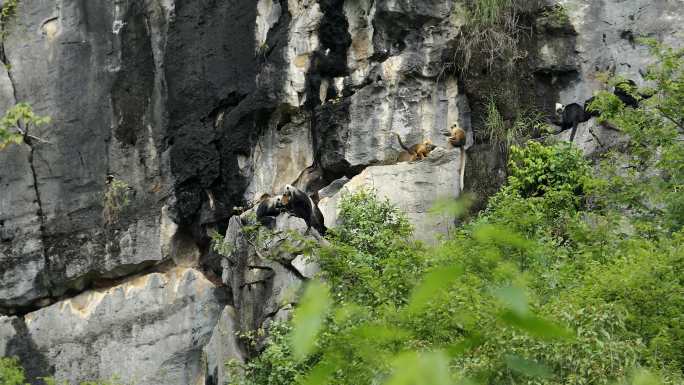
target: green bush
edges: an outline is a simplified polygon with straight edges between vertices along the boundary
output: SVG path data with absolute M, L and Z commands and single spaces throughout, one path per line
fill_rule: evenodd
M 269 328 L 266 340 L 266 347 L 260 355 L 253 360 L 243 364 L 236 361 L 230 361 L 226 364 L 231 381 L 231 384 L 254 385 L 266 384 L 270 385 L 287 384 L 295 383 L 296 379 L 304 374 L 307 367 L 305 364 L 299 362 L 293 358 L 291 349 L 288 343 L 287 337 L 292 328 L 286 323 L 272 323 Z M 256 338 L 248 336 L 247 343 L 251 343 Z
M 0 384 L 5 385 L 25 385 L 25 376 L 24 371 L 19 362 L 17 358 L 7 357 L 0 357 Z
M 407 217 L 387 200 L 380 200 L 373 191 L 363 190 L 352 195 L 344 196 L 340 203 L 339 226 L 331 230 L 329 238 L 331 246 L 320 250 L 320 262 L 327 280 L 337 295 L 349 301 L 365 305 L 396 304 L 405 303 L 410 289 L 415 282 L 411 278 L 419 275 L 425 267 L 421 244 L 410 240 L 412 229 Z

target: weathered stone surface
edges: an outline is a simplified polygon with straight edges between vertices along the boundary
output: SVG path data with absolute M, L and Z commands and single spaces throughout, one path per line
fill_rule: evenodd
M 312 257 L 304 255 L 297 255 L 291 262 L 291 266 L 297 270 L 301 276 L 310 279 L 314 278 L 320 271 L 320 267 Z
M 337 193 L 350 179 L 346 177 L 343 177 L 335 180 L 327 186 L 318 192 L 320 198 L 327 198 L 331 197 Z
M 319 205 L 325 219 L 326 226 L 334 227 L 337 222 L 339 200 L 343 194 L 355 192 L 362 188 L 375 189 L 379 196 L 388 199 L 408 215 L 409 220 L 414 225 L 416 238 L 430 243 L 435 242 L 437 234 L 446 234 L 454 227 L 453 219 L 446 215 L 428 213 L 430 209 L 438 199 L 457 198 L 460 194 L 460 150 L 447 151 L 439 148 L 430 153 L 429 157 L 420 161 L 392 165 L 368 167 L 344 186 L 334 197 L 322 199 Z
M 596 75 L 600 72 L 614 73 L 631 79 L 641 85 L 645 82 L 639 72 L 644 70 L 651 61 L 651 57 L 647 48 L 636 43 L 635 39 L 642 36 L 654 38 L 668 45 L 681 46 L 682 40 L 680 35 L 684 21 L 681 3 L 664 0 L 637 0 L 626 2 L 618 0 L 605 0 L 586 2 L 571 0 L 554 2 L 563 5 L 576 35 L 567 38 L 575 44 L 573 49 L 561 50 L 567 54 L 557 57 L 556 65 L 569 60 L 572 56 L 576 62 L 573 69 L 576 73 L 575 79 L 568 86 L 560 91 L 560 102 L 564 104 L 575 102 L 581 103 L 604 86 Z M 559 41 L 555 47 L 565 44 Z
M 45 264 L 41 231 L 40 207 L 38 203 L 31 165 L 32 155 L 31 147 L 24 144 L 10 146 L 0 153 L 0 314 L 3 307 L 11 307 L 23 304 L 26 299 L 37 299 L 48 295 L 47 275 L 45 273 Z M 0 114 L 4 115 L 16 102 L 13 85 L 5 66 L 0 69 Z
M 233 295 L 233 303 L 238 311 L 241 330 L 255 330 L 263 326 L 264 322 L 275 317 L 281 309 L 287 308 L 296 302 L 298 290 L 311 272 L 318 268 L 314 264 L 309 266 L 302 272 L 292 265 L 292 261 L 298 255 L 297 251 L 302 249 L 303 245 L 300 240 L 293 238 L 292 234 L 304 234 L 307 226 L 303 220 L 285 213 L 278 216 L 274 228 L 270 230 L 263 228 L 246 232 L 241 219 L 237 216 L 231 218 L 224 242 L 231 250 L 230 255 L 223 260 L 223 282 L 231 288 Z
M 242 363 L 245 359 L 245 354 L 238 341 L 239 326 L 237 323 L 237 314 L 235 309 L 231 306 L 225 306 L 212 333 L 211 338 L 203 350 L 207 363 L 206 378 L 204 384 L 211 385 L 217 385 L 230 383 L 230 374 L 226 370 L 226 363 L 233 361 L 237 363 Z
M 501 149 L 498 144 L 478 143 L 469 148 L 467 152 L 467 158 L 464 179 L 464 190 L 473 197 L 471 211 L 476 213 L 485 208 L 489 197 L 496 193 L 500 187 L 505 183 L 507 176 L 507 171 L 506 158 L 501 153 Z
M 314 153 L 309 122 L 305 120 L 306 116 L 291 116 L 286 110 L 274 115 L 278 121 L 269 127 L 259 140 L 252 154 L 253 169 L 251 181 L 245 193 L 245 199 L 250 202 L 257 199 L 264 193 L 274 194 L 283 193 L 285 185 L 294 183 L 305 169 L 314 163 Z M 282 122 L 286 122 L 283 126 Z
M 616 129 L 609 126 L 599 124 L 596 119 L 590 119 L 589 121 L 579 124 L 577 130 L 574 140 L 575 145 L 579 147 L 585 156 L 590 157 L 601 153 L 610 149 L 614 149 L 627 143 L 629 139 L 626 135 Z M 570 139 L 571 130 L 565 130 L 554 136 L 559 139 L 569 141 Z
M 372 2 L 363 0 L 345 2 L 344 13 L 348 21 L 351 43 L 347 53 L 348 75 L 342 78 L 328 78 L 326 84 L 349 97 L 342 100 L 334 98 L 322 101 L 323 105 L 316 112 L 315 123 L 317 129 L 321 167 L 335 174 L 348 174 L 359 171 L 369 164 L 392 164 L 402 150 L 394 133 L 401 135 L 403 142 L 409 146 L 427 139 L 440 146 L 446 146 L 449 126 L 456 122 L 470 133 L 470 112 L 465 94 L 460 90 L 456 76 L 443 72 L 445 64 L 443 58 L 457 32 L 454 18 L 449 17 L 453 4 L 438 0 L 421 3 L 389 1 Z M 469 134 L 469 146 L 472 141 Z
M 151 384 L 187 384 L 204 383 L 205 370 L 201 350 L 209 341 L 226 299 L 217 287 L 196 270 L 177 268 L 164 273 L 155 273 L 138 277 L 110 289 L 85 292 L 77 296 L 26 315 L 23 319 L 13 319 L 14 335 L 10 329 L 9 341 L 3 337 L 5 348 L 0 354 L 18 354 L 32 378 L 52 370 L 56 379 L 76 383 L 89 379 L 107 379 L 116 376 L 126 383 Z M 0 336 L 6 337 L 7 322 L 0 322 Z

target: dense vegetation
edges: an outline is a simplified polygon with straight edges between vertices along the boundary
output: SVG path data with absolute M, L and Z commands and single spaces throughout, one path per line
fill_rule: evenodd
M 603 91 L 592 106 L 603 113 L 600 119 L 620 128 L 628 139 L 623 147 L 591 164 L 572 143 L 531 143 L 511 149 L 509 183 L 491 199 L 488 208 L 434 248 L 428 248 L 410 240 L 411 226 L 403 214 L 369 190 L 345 197 L 341 205 L 341 225 L 330 232 L 330 245 L 316 250 L 323 270 L 323 280 L 310 283 L 292 322 L 273 327 L 263 352 L 245 365 L 231 364 L 235 384 L 458 384 L 681 384 L 684 380 L 684 196 L 684 143 L 681 138 L 684 108 L 684 52 L 664 48 L 649 42 L 658 61 L 646 74 L 656 96 L 644 101 L 638 109 L 627 108 L 613 95 Z M 456 212 L 464 210 L 465 201 L 441 206 Z

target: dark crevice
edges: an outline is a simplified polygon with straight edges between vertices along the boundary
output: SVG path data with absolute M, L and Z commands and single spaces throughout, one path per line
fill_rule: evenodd
M 28 314 L 49 306 L 55 303 L 71 299 L 83 293 L 94 290 L 107 290 L 123 284 L 136 278 L 156 273 L 164 274 L 177 267 L 173 260 L 168 259 L 158 263 L 150 261 L 144 262 L 140 264 L 120 265 L 119 268 L 129 269 L 132 273 L 114 278 L 108 278 L 99 273 L 93 272 L 84 276 L 80 277 L 75 281 L 68 283 L 71 287 L 58 296 L 51 296 L 47 298 L 43 298 L 35 301 L 30 305 L 13 307 L 10 309 L 0 309 L 0 315 L 23 317 Z M 202 275 L 208 280 L 217 287 L 225 286 L 210 272 L 206 272 L 201 268 L 197 266 L 191 267 Z M 76 281 L 83 281 L 88 282 L 77 289 L 74 287 Z
M 0 60 L 6 69 L 12 90 L 14 100 L 15 104 L 18 100 L 18 98 L 15 83 L 11 71 L 12 66 L 8 59 L 6 55 L 5 48 L 5 44 L 4 40 L 0 40 Z M 0 29 L 0 38 L 2 35 L 3 31 Z
M 47 290 L 48 296 L 52 296 L 52 284 L 50 280 L 50 263 L 45 244 L 45 232 L 46 226 L 42 200 L 38 183 L 38 177 L 34 162 L 35 145 L 32 141 L 32 137 L 30 132 L 30 125 L 24 126 L 24 142 L 29 148 L 29 152 L 28 161 L 31 171 L 34 192 L 36 197 L 36 203 L 38 207 L 36 214 L 40 224 L 39 228 L 40 232 L 39 236 L 41 241 L 41 251 L 44 261 L 43 280 L 43 284 Z M 11 72 L 12 65 L 6 55 L 4 40 L 0 44 L 0 58 L 6 69 L 12 90 L 15 104 L 18 101 L 17 88 Z
M 29 133 L 29 128 L 28 125 L 25 129 L 25 142 L 29 147 L 29 164 L 31 171 L 34 190 L 36 197 L 36 202 L 38 206 L 37 215 L 40 222 L 40 233 L 41 247 L 44 260 L 44 268 L 43 273 L 44 284 L 49 296 L 52 297 L 52 284 L 50 276 L 51 269 L 50 268 L 50 260 L 47 252 L 45 234 L 46 229 L 45 218 L 40 190 L 38 186 L 38 178 L 34 162 L 34 154 L 35 150 L 34 146 L 31 142 L 31 138 L 28 137 Z
M 306 277 L 293 266 L 292 267 L 291 262 L 289 263 L 285 263 L 287 264 L 282 263 L 280 264 L 284 267 L 290 272 L 296 276 L 299 280 L 306 281 L 310 280 Z
M 38 347 L 34 341 L 29 331 L 24 318 L 20 317 L 11 321 L 15 334 L 7 341 L 6 350 L 6 355 L 18 357 L 26 371 L 27 379 L 32 383 L 37 383 L 42 382 L 41 378 L 48 377 L 54 375 L 55 369 L 48 358 Z

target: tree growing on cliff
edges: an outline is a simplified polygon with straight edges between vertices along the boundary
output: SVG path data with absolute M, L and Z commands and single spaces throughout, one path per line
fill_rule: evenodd
M 31 107 L 28 103 L 22 102 L 8 109 L 4 116 L 0 120 L 0 151 L 11 144 L 20 144 L 27 140 L 35 140 L 41 142 L 47 142 L 47 141 L 30 133 L 31 129 L 50 122 L 50 117 L 36 115 Z

